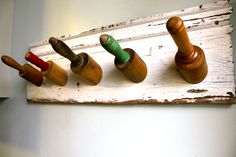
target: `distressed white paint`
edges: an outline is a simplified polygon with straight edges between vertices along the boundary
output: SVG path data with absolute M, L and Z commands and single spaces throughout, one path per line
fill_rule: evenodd
M 55 53 L 47 41 L 40 42 L 32 44 L 30 50 L 38 55 L 45 60 L 51 60 L 57 63 L 66 69 L 69 76 L 69 80 L 66 86 L 62 87 L 54 85 L 49 80 L 45 79 L 43 86 L 37 87 L 29 83 L 27 85 L 27 100 L 37 102 L 56 102 L 79 103 L 177 103 L 181 102 L 192 103 L 231 103 L 235 100 L 231 95 L 235 95 L 234 72 L 232 43 L 230 35 L 233 29 L 229 21 L 232 9 L 227 0 L 205 5 L 167 13 L 132 20 L 128 22 L 96 29 L 73 36 L 65 36 L 60 38 L 73 49 L 75 53 L 85 52 L 91 55 L 101 66 L 103 70 L 103 80 L 96 86 L 91 86 L 82 82 L 77 86 L 78 81 L 78 76 L 70 71 L 70 61 Z M 204 81 L 198 84 L 191 84 L 187 83 L 180 77 L 175 68 L 174 61 L 174 57 L 177 49 L 171 37 L 164 26 L 169 17 L 178 15 L 185 21 L 185 25 L 188 29 L 188 33 L 192 44 L 200 46 L 204 51 L 207 59 L 209 71 L 208 75 Z M 147 65 L 148 69 L 148 74 L 145 80 L 138 84 L 133 83 L 128 80 L 115 68 L 113 63 L 114 57 L 105 51 L 99 44 L 99 36 L 104 33 L 110 34 L 118 40 L 123 48 L 128 47 L 133 49 L 140 55 Z M 202 92 L 189 92 L 194 91 L 202 90 Z

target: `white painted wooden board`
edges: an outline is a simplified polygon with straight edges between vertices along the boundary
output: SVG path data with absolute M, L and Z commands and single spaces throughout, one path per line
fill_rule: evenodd
M 218 2 L 172 12 L 141 18 L 118 24 L 111 25 L 81 33 L 74 36 L 69 35 L 58 37 L 66 43 L 76 54 L 85 52 L 92 56 L 101 66 L 103 70 L 103 79 L 98 85 L 94 86 L 89 85 L 79 80 L 78 75 L 70 71 L 70 61 L 55 53 L 49 44 L 47 40 L 31 44 L 30 50 L 38 55 L 45 61 L 52 60 L 66 69 L 69 77 L 68 83 L 63 87 L 55 85 L 49 80 L 45 78 L 42 87 L 37 87 L 27 82 L 27 100 L 31 102 L 41 102 L 87 104 L 87 103 L 102 104 L 151 104 L 174 103 L 234 103 L 235 99 L 234 67 L 231 37 L 231 33 L 233 29 L 229 21 L 232 9 L 227 0 Z M 176 70 L 174 62 L 174 58 L 177 48 L 167 31 L 165 25 L 167 20 L 173 16 L 180 16 L 184 21 L 190 39 L 192 44 L 200 46 L 204 51 L 207 59 L 209 71 L 205 80 L 198 84 L 189 84 L 182 79 Z M 146 78 L 143 82 L 137 84 L 129 81 L 114 67 L 114 57 L 103 49 L 99 42 L 99 36 L 104 33 L 109 34 L 119 41 L 121 47 L 134 49 L 141 57 L 145 62 L 148 68 L 148 74 Z

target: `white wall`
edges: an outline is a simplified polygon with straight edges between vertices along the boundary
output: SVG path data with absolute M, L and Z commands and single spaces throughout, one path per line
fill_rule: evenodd
M 18 156 L 27 157 L 119 157 L 141 157 L 145 156 L 150 157 L 158 156 L 165 157 L 236 157 L 236 105 L 227 106 L 223 105 L 161 105 L 157 106 L 149 105 L 130 105 L 126 106 L 108 105 L 76 105 L 28 104 L 25 99 L 25 83 L 23 79 L 19 78 L 15 70 L 10 70 L 12 89 L 12 97 L 8 99 L 0 99 L 0 157 L 14 157 Z M 163 1 L 157 0 L 115 0 L 111 1 L 107 0 L 94 1 L 90 0 L 15 0 L 12 45 L 12 56 L 22 63 L 24 63 L 24 54 L 28 49 L 30 43 L 44 39 L 56 35 L 61 35 L 69 33 L 76 34 L 82 31 L 101 26 L 128 20 L 132 18 L 149 15 L 166 11 L 180 9 L 210 2 L 214 0 L 200 0 L 192 2 L 187 0 L 167 0 Z M 233 33 L 234 49 L 236 48 L 235 32 Z M 234 8 L 236 8 L 236 1 L 234 0 Z M 236 19 L 235 13 L 232 19 Z
M 0 56 L 5 55 L 10 55 L 11 53 L 11 48 L 12 34 L 13 16 L 13 12 L 14 0 L 0 0 Z M 2 97 L 6 97 L 10 96 L 10 90 L 8 90 L 8 88 L 10 85 L 10 83 L 9 78 L 10 78 L 9 74 L 9 70 L 1 61 L 0 63 L 0 74 L 4 74 L 4 77 L 1 76 L 0 79 L 0 89 L 6 89 L 4 90 L 0 90 L 0 98 Z

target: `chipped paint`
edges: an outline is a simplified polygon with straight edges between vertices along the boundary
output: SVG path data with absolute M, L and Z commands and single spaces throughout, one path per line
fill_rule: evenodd
M 189 93 L 203 93 L 209 91 L 205 89 L 190 89 L 186 91 Z
M 52 60 L 66 69 L 69 77 L 68 83 L 63 87 L 55 86 L 49 81 L 45 80 L 42 87 L 36 87 L 29 83 L 27 85 L 27 101 L 32 102 L 84 104 L 179 104 L 183 103 L 188 104 L 198 103 L 203 104 L 207 103 L 214 104 L 228 104 L 235 103 L 235 92 L 233 54 L 231 35 L 233 29 L 230 23 L 230 16 L 232 12 L 232 8 L 227 1 L 220 1 L 215 3 L 200 5 L 196 7 L 140 18 L 124 22 L 90 30 L 73 36 L 70 35 L 60 36 L 76 54 L 85 52 L 92 56 L 103 68 L 103 80 L 96 86 L 90 86 L 79 80 L 78 76 L 70 71 L 70 65 L 69 61 L 56 54 L 52 49 L 47 40 L 33 44 L 30 50 L 38 55 L 45 60 Z M 174 64 L 174 56 L 177 50 L 176 46 L 167 31 L 165 25 L 166 21 L 173 15 L 181 17 L 184 21 L 185 25 L 188 29 L 189 36 L 192 43 L 201 46 L 205 53 L 207 59 L 209 71 L 208 75 L 204 81 L 198 84 L 189 84 L 183 81 L 176 71 Z M 147 65 L 148 69 L 148 73 L 147 77 L 143 82 L 136 84 L 130 82 L 120 73 L 114 68 L 114 57 L 108 53 L 100 46 L 99 37 L 104 32 L 108 34 L 112 34 L 119 42 L 123 48 L 129 47 L 135 50 L 142 58 Z

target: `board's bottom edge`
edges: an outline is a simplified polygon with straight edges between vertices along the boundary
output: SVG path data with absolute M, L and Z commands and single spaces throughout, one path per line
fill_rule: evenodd
M 53 99 L 43 99 L 27 98 L 27 102 L 30 103 L 37 103 L 47 104 L 45 103 L 54 104 L 86 104 L 109 105 L 117 104 L 118 105 L 122 105 L 143 104 L 151 104 L 155 105 L 162 104 L 204 104 L 225 104 L 227 105 L 236 104 L 236 97 L 228 96 L 203 96 L 205 97 L 186 98 L 182 98 L 178 99 L 170 100 L 165 99 L 161 101 L 154 99 L 143 100 L 143 99 L 132 100 L 124 101 L 87 101 L 81 102 L 74 100 L 64 100 L 64 101 Z

